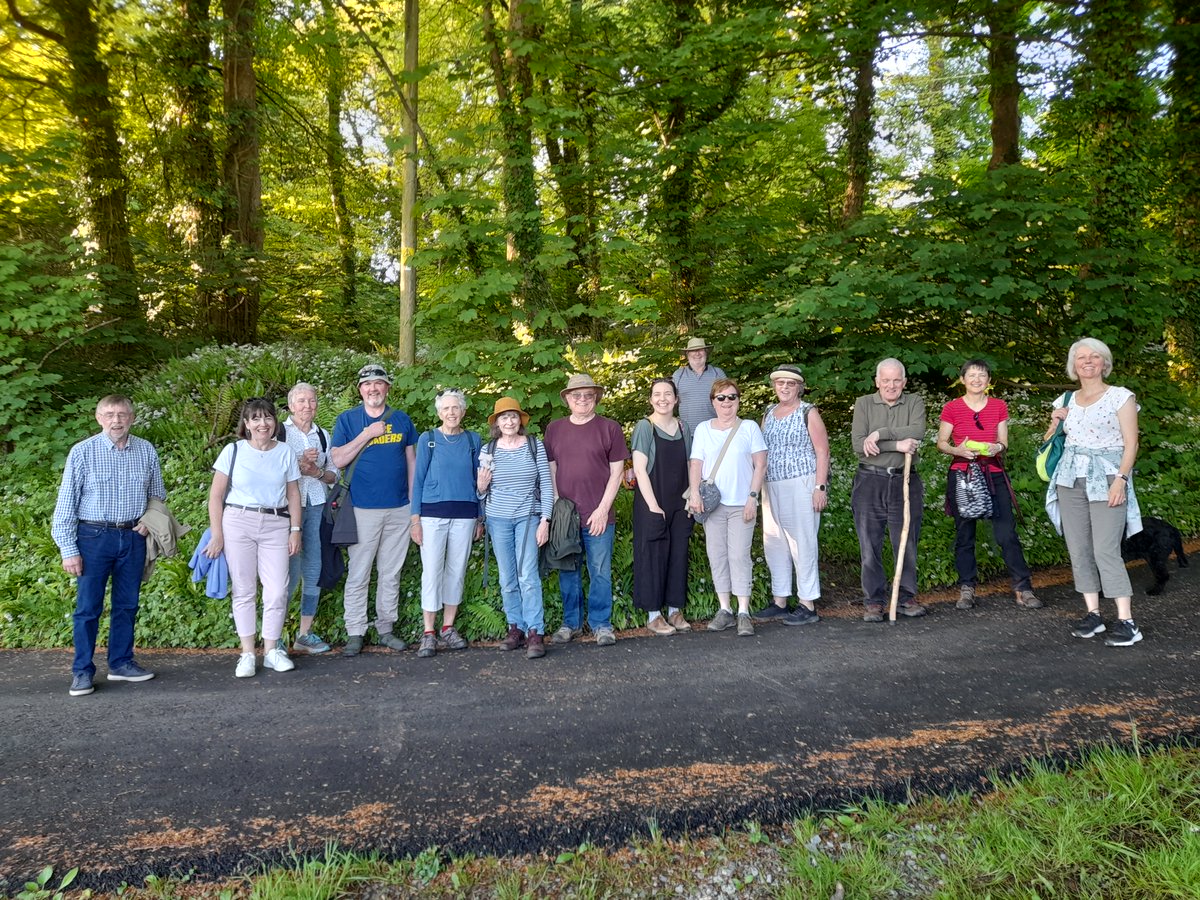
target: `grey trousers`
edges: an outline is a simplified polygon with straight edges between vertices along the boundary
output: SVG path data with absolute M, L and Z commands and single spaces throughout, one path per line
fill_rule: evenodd
M 1067 544 L 1072 566 L 1075 589 L 1080 593 L 1103 592 L 1109 599 L 1132 596 L 1132 586 L 1120 552 L 1120 544 L 1125 530 L 1127 509 L 1125 505 L 1109 507 L 1106 501 L 1088 501 L 1084 479 L 1080 478 L 1071 487 L 1057 486 L 1057 490 L 1063 535 Z

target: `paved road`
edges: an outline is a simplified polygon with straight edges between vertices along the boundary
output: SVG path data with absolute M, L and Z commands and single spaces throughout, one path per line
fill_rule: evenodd
M 628 635 L 612 649 L 577 643 L 537 661 L 483 647 L 430 659 L 374 651 L 355 659 L 301 657 L 295 672 L 234 679 L 235 652 L 143 652 L 139 660 L 159 673 L 144 685 L 100 682 L 90 697 L 68 697 L 68 652 L 0 651 L 0 891 L 10 891 L 45 864 L 82 867 L 80 886 L 138 884 L 150 873 L 230 874 L 292 852 L 319 852 L 327 843 L 403 856 L 435 845 L 453 851 L 516 852 L 622 840 L 654 820 L 664 832 L 702 833 L 753 818 L 768 823 L 875 792 L 887 795 L 987 786 L 989 772 L 1104 741 L 1157 740 L 1200 737 L 1199 566 L 1175 571 L 1173 577 L 1164 596 L 1135 601 L 1146 640 L 1130 650 L 1070 638 L 1069 626 L 1082 610 L 1065 584 L 1038 585 L 1046 610 L 1019 611 L 999 585 L 973 612 L 957 612 L 946 594 L 924 619 L 868 626 L 844 600 L 829 604 L 823 624 L 800 629 L 764 624 L 754 638 L 701 632 L 667 638 Z M 1149 577 L 1141 567 L 1133 573 L 1139 595 Z

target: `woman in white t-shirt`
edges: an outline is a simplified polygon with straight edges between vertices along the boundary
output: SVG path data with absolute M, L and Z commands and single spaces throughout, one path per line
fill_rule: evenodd
M 751 545 L 760 495 L 766 475 L 767 449 L 758 423 L 738 418 L 740 395 L 736 381 L 718 378 L 711 389 L 710 394 L 716 417 L 698 425 L 693 437 L 689 466 L 689 510 L 694 513 L 704 509 L 699 489 L 701 480 L 712 481 L 720 492 L 721 502 L 704 521 L 706 548 L 720 609 L 707 627 L 711 631 L 722 631 L 736 624 L 738 636 L 751 636 L 755 633 L 750 614 L 752 575 Z M 736 619 L 731 607 L 731 595 L 737 596 L 738 608 Z M 722 459 L 720 454 L 728 439 L 729 447 Z
M 1057 401 L 1046 436 L 1047 440 L 1063 420 L 1066 437 L 1064 449 L 1047 490 L 1047 512 L 1064 536 L 1071 560 L 1076 591 L 1083 595 L 1087 612 L 1072 630 L 1075 637 L 1086 638 L 1108 631 L 1105 643 L 1110 646 L 1130 646 L 1143 639 L 1131 611 L 1132 588 L 1119 548 L 1126 530 L 1131 535 L 1141 531 L 1141 520 L 1131 478 L 1138 448 L 1138 409 L 1133 392 L 1104 382 L 1114 366 L 1110 349 L 1097 339 L 1083 338 L 1070 347 L 1066 368 L 1068 376 L 1079 381 L 1079 389 Z M 1118 620 L 1106 629 L 1100 613 L 1100 592 L 1115 599 Z
M 263 599 L 262 631 L 265 667 L 284 672 L 295 668 L 280 641 L 288 601 L 289 557 L 300 553 L 302 528 L 299 489 L 300 472 L 295 452 L 279 439 L 279 425 L 273 404 L 263 398 L 252 398 L 243 405 L 237 441 L 223 448 L 214 464 L 214 476 L 208 502 L 211 536 L 205 555 L 214 560 L 223 550 L 229 570 L 233 617 L 242 648 L 235 676 L 252 677 L 256 672 L 255 644 L 257 583 L 261 580 Z

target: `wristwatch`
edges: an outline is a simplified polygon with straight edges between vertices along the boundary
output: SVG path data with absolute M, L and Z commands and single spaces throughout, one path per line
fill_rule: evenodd
M 302 527 L 294 525 L 289 527 L 289 533 L 302 533 Z
M 822 492 L 828 492 L 828 484 L 820 484 L 816 486 L 816 489 Z
M 749 497 L 757 501 L 760 499 L 760 493 L 753 490 L 749 492 Z

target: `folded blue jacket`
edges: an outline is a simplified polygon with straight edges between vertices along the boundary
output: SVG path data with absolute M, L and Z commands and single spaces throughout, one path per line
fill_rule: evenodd
M 204 552 L 211 540 L 211 528 L 206 528 L 189 563 L 193 572 L 192 581 L 196 583 L 206 579 L 206 596 L 216 599 L 225 599 L 229 593 L 229 576 L 227 562 L 223 551 L 214 559 L 210 559 Z

